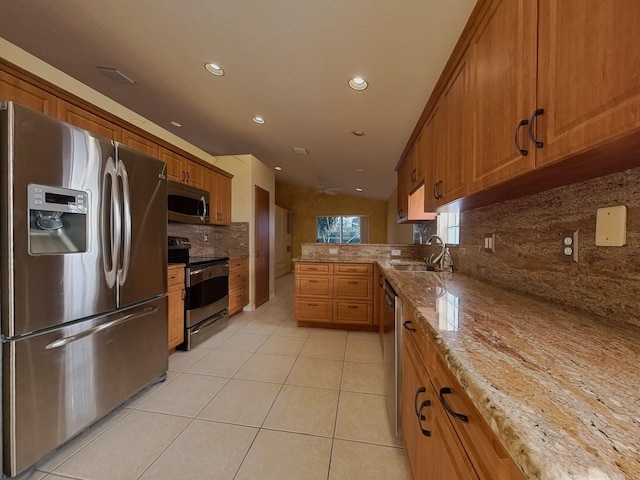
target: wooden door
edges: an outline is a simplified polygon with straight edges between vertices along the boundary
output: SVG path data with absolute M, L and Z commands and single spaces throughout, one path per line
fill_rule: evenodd
M 255 185 L 255 190 L 255 289 L 255 308 L 269 300 L 269 242 L 270 196 L 269 192 Z
M 42 113 L 52 116 L 56 116 L 56 97 L 45 91 L 6 72 L 0 71 L 0 101 L 6 100 L 12 101 Z
M 526 125 L 520 129 L 520 143 L 528 149 L 528 155 L 523 155 L 516 149 L 515 136 L 519 121 L 530 118 L 536 106 L 537 2 L 528 0 L 493 0 L 489 5 L 478 30 L 473 37 L 468 52 L 469 76 L 469 90 L 472 108 L 472 166 L 469 170 L 470 194 L 533 169 L 535 165 L 535 150 L 528 140 Z
M 537 164 L 541 166 L 557 161 L 569 155 L 587 150 L 606 142 L 632 133 L 637 136 L 640 128 L 640 51 L 640 10 L 637 0 L 600 1 L 596 0 L 540 0 L 538 70 L 538 107 L 545 110 L 537 119 L 538 139 L 545 144 L 537 151 Z

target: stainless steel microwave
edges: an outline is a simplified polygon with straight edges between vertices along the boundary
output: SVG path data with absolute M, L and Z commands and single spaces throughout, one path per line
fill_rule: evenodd
M 167 181 L 167 193 L 168 221 L 173 222 L 201 224 L 205 224 L 209 223 L 209 192 L 198 188 L 173 181 Z

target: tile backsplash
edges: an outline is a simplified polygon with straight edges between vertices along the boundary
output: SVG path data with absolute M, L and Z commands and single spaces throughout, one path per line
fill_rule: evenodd
M 451 250 L 456 271 L 480 279 L 594 313 L 640 325 L 640 167 L 581 183 L 562 187 L 522 198 L 462 213 L 460 246 Z M 625 204 L 627 208 L 627 244 L 622 247 L 595 247 L 596 212 L 598 208 Z M 563 231 L 578 229 L 578 263 L 568 263 L 562 260 L 561 245 Z M 484 234 L 495 233 L 495 253 L 484 253 Z
M 190 254 L 196 256 L 204 256 L 209 255 L 235 257 L 249 256 L 249 226 L 248 222 L 235 222 L 228 226 L 183 224 L 181 223 L 168 223 L 168 235 L 185 237 L 189 238 L 192 244 Z M 205 235 L 208 235 L 208 241 L 204 242 Z

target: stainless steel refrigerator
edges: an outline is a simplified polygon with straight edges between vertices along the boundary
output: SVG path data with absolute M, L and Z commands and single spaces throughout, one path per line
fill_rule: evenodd
M 1 304 L 3 473 L 12 477 L 31 469 L 37 461 L 120 405 L 129 397 L 157 379 L 163 379 L 168 366 L 167 353 L 166 244 L 167 230 L 165 163 L 8 101 L 0 104 L 0 168 Z

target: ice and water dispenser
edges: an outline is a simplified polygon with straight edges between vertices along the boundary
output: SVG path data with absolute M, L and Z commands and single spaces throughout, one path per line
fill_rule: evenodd
M 86 252 L 88 243 L 87 218 L 89 197 L 88 192 L 57 187 L 34 184 L 29 184 L 28 189 L 29 223 L 29 253 L 34 255 L 45 254 L 58 254 Z

